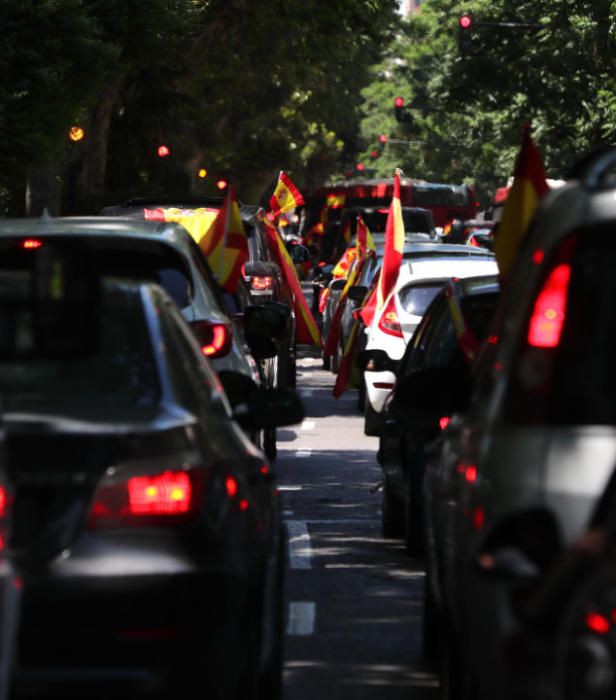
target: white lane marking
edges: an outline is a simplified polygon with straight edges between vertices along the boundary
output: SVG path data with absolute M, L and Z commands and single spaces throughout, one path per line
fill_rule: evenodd
M 300 491 L 302 490 L 302 486 L 300 485 L 279 485 L 278 488 L 279 491 Z
M 302 398 L 307 398 L 312 397 L 314 392 L 313 389 L 301 389 L 299 393 Z
M 300 450 L 295 453 L 295 457 L 302 458 L 307 458 L 311 456 L 312 452 L 312 450 Z
M 305 522 L 297 520 L 286 521 L 288 535 L 289 553 L 289 565 L 291 569 L 311 569 L 311 560 L 312 552 L 310 538 Z
M 289 609 L 288 622 L 286 634 L 292 636 L 307 636 L 312 635 L 314 631 L 316 612 L 316 604 L 313 602 L 289 602 Z
M 303 430 L 312 430 L 316 427 L 316 422 L 314 421 L 304 421 L 301 425 L 300 429 Z

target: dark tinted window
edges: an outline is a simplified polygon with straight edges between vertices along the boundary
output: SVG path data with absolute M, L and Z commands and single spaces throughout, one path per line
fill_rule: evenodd
M 417 206 L 464 206 L 468 204 L 468 192 L 465 186 L 445 185 L 434 184 L 430 185 L 413 185 L 412 203 Z
M 103 295 L 100 308 L 100 329 L 97 348 L 89 355 L 66 358 L 34 358 L 14 360 L 0 360 L 0 392 L 3 409 L 7 411 L 39 411 L 54 410 L 59 413 L 99 410 L 117 411 L 124 408 L 152 407 L 157 401 L 160 392 L 158 373 L 151 346 L 151 341 L 139 295 L 133 288 L 127 290 L 121 287 Z
M 583 231 L 577 239 L 571 260 L 572 264 L 565 321 L 559 346 L 554 353 L 554 370 L 546 390 L 550 394 L 546 407 L 545 420 L 558 424 L 616 424 L 616 291 L 616 241 L 613 228 Z M 545 356 L 551 352 L 544 350 Z

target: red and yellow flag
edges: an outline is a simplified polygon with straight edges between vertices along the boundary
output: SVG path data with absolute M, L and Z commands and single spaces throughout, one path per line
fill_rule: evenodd
M 370 325 L 375 314 L 382 309 L 388 296 L 395 286 L 397 280 L 403 253 L 405 233 L 400 198 L 400 173 L 397 169 L 394 178 L 393 196 L 386 223 L 384 255 L 376 289 L 369 301 L 362 310 L 361 315 L 366 326 Z
M 361 215 L 358 215 L 357 219 L 356 236 L 356 243 L 358 250 L 358 255 L 362 258 L 368 253 L 376 255 L 376 246 L 372 236 Z
M 345 390 L 351 386 L 356 384 L 358 378 L 354 361 L 355 355 L 355 351 L 359 335 L 359 324 L 356 320 L 355 322 L 344 349 L 338 372 L 332 393 L 336 399 L 340 397 Z
M 321 335 L 303 294 L 299 280 L 293 262 L 279 233 L 267 217 L 263 215 L 262 220 L 270 250 L 277 261 L 293 294 L 293 307 L 296 319 L 296 341 L 301 344 L 313 344 L 321 348 Z
M 303 197 L 295 185 L 284 171 L 280 171 L 278 182 L 269 203 L 272 215 L 276 216 L 304 204 Z
M 537 147 L 531 138 L 530 127 L 526 126 L 524 130 L 522 144 L 516 160 L 514 171 L 514 181 L 504 206 L 497 234 L 495 238 L 494 249 L 501 277 L 506 278 L 527 231 L 529 224 L 541 198 L 549 191 L 549 186 L 546 180 L 545 171 L 541 157 Z

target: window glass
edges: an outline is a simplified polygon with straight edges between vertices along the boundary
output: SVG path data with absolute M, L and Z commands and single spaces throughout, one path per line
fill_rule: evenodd
M 424 314 L 427 308 L 438 292 L 442 287 L 445 281 L 440 281 L 436 283 L 407 285 L 398 292 L 399 302 L 406 313 L 421 316 Z
M 151 407 L 157 403 L 160 392 L 158 373 L 152 350 L 150 334 L 144 316 L 139 293 L 120 288 L 102 295 L 100 310 L 100 329 L 97 347 L 88 355 L 65 358 L 32 358 L 13 360 L 0 360 L 0 392 L 3 410 L 26 411 L 53 410 L 61 412 L 107 408 L 119 409 L 126 408 Z

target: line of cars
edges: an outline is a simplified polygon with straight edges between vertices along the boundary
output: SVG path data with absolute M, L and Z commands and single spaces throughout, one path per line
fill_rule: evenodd
M 400 363 L 375 350 L 364 359 L 397 372 L 393 393 L 387 398 L 379 455 L 385 478 L 384 527 L 390 534 L 405 537 L 410 554 L 426 556 L 424 650 L 427 657 L 438 662 L 441 673 L 441 697 L 453 700 L 504 698 L 531 700 L 609 699 L 616 693 L 616 577 L 614 539 L 616 444 L 613 359 L 615 334 L 614 287 L 616 200 L 616 148 L 607 148 L 586 158 L 571 170 L 566 184 L 548 194 L 541 203 L 514 266 L 501 288 L 493 276 L 451 282 L 430 304 Z
M 0 394 L 2 398 L 0 480 L 0 552 L 4 611 L 8 594 L 17 613 L 1 616 L 3 653 L 0 688 L 7 698 L 54 694 L 92 697 L 142 693 L 178 698 L 277 698 L 281 693 L 283 543 L 280 501 L 271 464 L 250 437 L 302 420 L 302 403 L 292 389 L 270 389 L 260 381 L 259 363 L 278 354 L 290 312 L 278 303 L 243 307 L 240 337 L 207 264 L 188 232 L 178 224 L 117 218 L 53 219 L 45 216 L 38 220 L 6 220 L 0 228 Z

